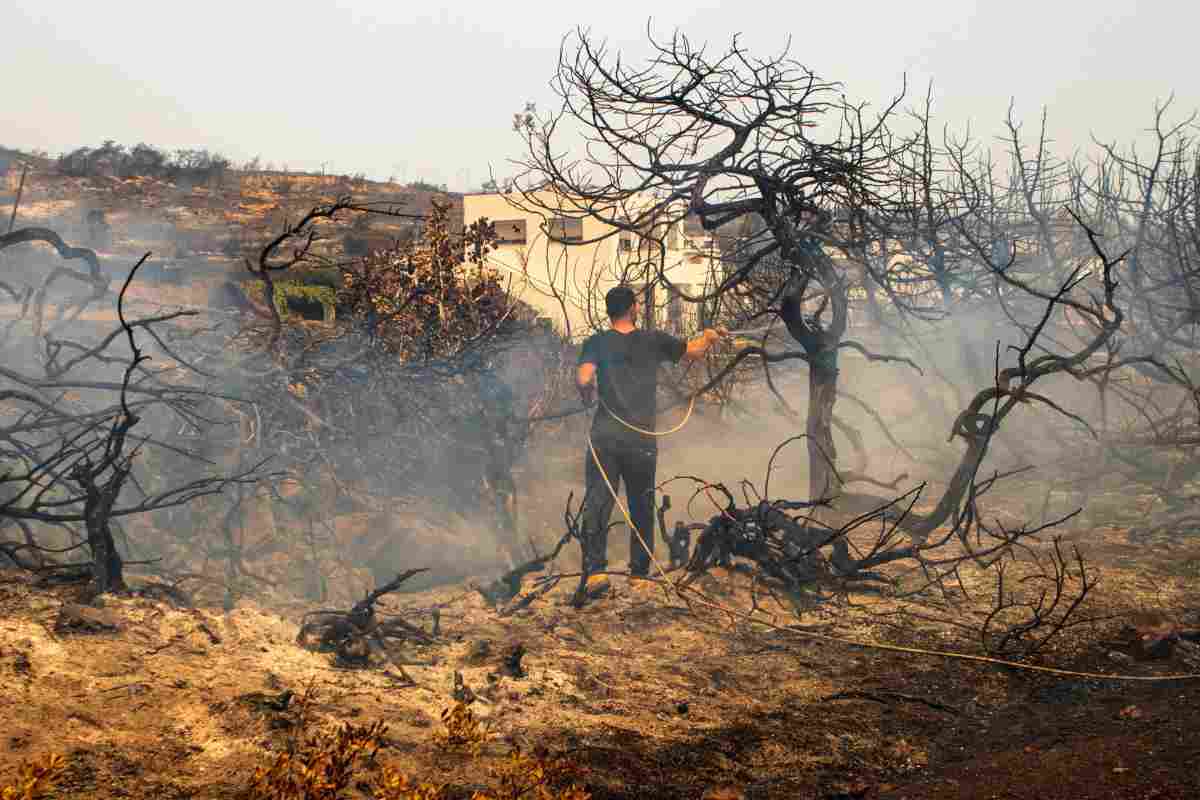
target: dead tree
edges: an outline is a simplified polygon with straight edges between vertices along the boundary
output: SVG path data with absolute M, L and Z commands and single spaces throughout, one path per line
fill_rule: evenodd
M 93 251 L 68 246 L 52 230 L 22 229 L 0 238 L 0 249 L 24 242 L 48 242 L 64 259 L 81 259 L 90 266 L 87 274 L 57 266 L 37 287 L 9 288 L 9 294 L 22 300 L 5 332 L 6 363 L 0 370 L 3 415 L 0 419 L 0 457 L 5 465 L 0 477 L 0 527 L 14 526 L 24 534 L 22 542 L 0 541 L 0 552 L 17 565 L 37 572 L 90 578 L 96 593 L 123 590 L 125 563 L 117 547 L 119 519 L 179 505 L 222 491 L 229 484 L 258 480 L 261 464 L 235 475 L 206 475 L 150 492 L 132 472 L 142 448 L 160 448 L 187 455 L 155 431 L 135 432 L 135 426 L 150 415 L 169 414 L 195 425 L 206 424 L 204 406 L 218 396 L 206 388 L 181 381 L 174 369 L 148 369 L 148 357 L 137 344 L 137 331 L 144 332 L 171 353 L 156 329 L 190 315 L 185 310 L 134 320 L 125 316 L 126 291 L 144 258 L 135 265 L 118 294 L 112 295 Z M 97 339 L 76 319 L 88 305 L 114 297 L 119 328 Z M 56 307 L 49 290 L 59 278 L 71 278 L 88 286 L 88 294 L 59 304 L 52 324 L 46 327 L 47 309 Z M 54 528 L 67 531 L 66 546 L 48 546 L 45 537 Z M 82 548 L 91 553 L 88 561 L 61 563 L 59 557 Z M 113 364 L 125 364 L 121 381 L 111 381 L 106 375 Z M 41 376 L 19 366 L 36 358 L 40 359 Z M 128 357 L 111 351 L 121 341 L 130 347 Z
M 1109 150 L 1108 160 L 1093 174 L 1047 156 L 1045 125 L 1030 146 L 1010 110 L 1007 171 L 966 137 L 933 141 L 929 102 L 913 111 L 917 132 L 903 138 L 890 131 L 900 97 L 873 114 L 845 99 L 840 87 L 785 56 L 757 59 L 736 41 L 715 55 L 678 34 L 663 42 L 651 38 L 652 58 L 634 67 L 583 30 L 565 40 L 553 84 L 562 103 L 553 115 L 523 114 L 516 125 L 526 145 L 516 186 L 522 206 L 551 216 L 600 220 L 613 237 L 698 218 L 709 233 L 738 228 L 722 254 L 723 274 L 711 290 L 685 298 L 706 308 L 720 307 L 739 320 L 779 319 L 800 349 L 784 353 L 746 347 L 740 357 L 762 357 L 763 367 L 784 360 L 802 361 L 808 373 L 806 432 L 811 501 L 837 497 L 844 507 L 875 508 L 882 498 L 845 492 L 850 482 L 891 483 L 842 466 L 832 433 L 839 426 L 853 444 L 856 433 L 835 414 L 836 399 L 855 394 L 839 377 L 837 353 L 851 347 L 871 360 L 916 361 L 954 391 L 954 404 L 928 403 L 930 418 L 957 415 L 949 438 L 966 444 L 932 513 L 907 515 L 902 527 L 919 543 L 968 511 L 977 472 L 993 446 L 1006 444 L 1000 422 L 1018 408 L 1037 405 L 1071 421 L 1073 432 L 1046 425 L 1044 438 L 1063 450 L 1078 447 L 1078 434 L 1097 442 L 1097 430 L 1032 386 L 1059 376 L 1094 384 L 1101 396 L 1121 394 L 1145 416 L 1142 437 L 1187 445 L 1200 418 L 1193 358 L 1199 315 L 1195 310 L 1195 162 L 1184 126 L 1158 125 L 1159 147 L 1147 162 Z M 956 315 L 989 308 L 997 330 L 1018 331 L 1027 339 L 1012 360 L 979 358 L 978 344 L 959 348 L 969 385 L 994 384 L 970 396 L 920 345 L 912 330 L 942 324 L 955 340 Z M 846 336 L 854 291 L 880 328 L 905 333 L 884 339 L 887 358 Z M 1147 415 L 1148 393 L 1128 388 L 1131 375 L 1151 382 L 1155 404 L 1173 392 L 1175 402 Z M 653 281 L 670 293 L 680 293 L 666 272 L 661 255 Z M 1164 485 L 1193 474 L 1187 467 L 1164 476 Z M 1084 287 L 1103 275 L 1093 302 Z M 710 389 L 729 373 L 722 369 L 700 389 Z M 1029 449 L 1014 438 L 1007 445 L 1018 456 Z M 930 386 L 914 379 L 914 390 L 928 398 Z M 1099 251 L 1101 237 L 1110 253 L 1130 252 L 1128 260 Z M 1127 290 L 1120 308 L 1114 294 L 1118 284 Z M 996 379 L 979 365 L 995 361 Z
M 743 503 L 738 503 L 729 487 L 692 476 L 681 477 L 698 485 L 692 500 L 710 504 L 716 513 L 703 523 L 686 567 L 689 574 L 677 585 L 685 589 L 710 566 L 751 562 L 757 588 L 785 593 L 798 603 L 801 593 L 831 589 L 840 593 L 863 583 L 889 583 L 886 566 L 899 564 L 921 570 L 928 586 L 945 587 L 966 563 L 994 569 L 997 574 L 997 604 L 979 627 L 985 645 L 991 652 L 1034 654 L 1062 631 L 1080 622 L 1076 613 L 1094 584 L 1078 555 L 1074 571 L 1056 548 L 1050 568 L 1029 579 L 1042 587 L 1032 600 L 1006 592 L 1003 569 L 1007 556 L 1075 516 L 1077 510 L 1045 523 L 1011 528 L 986 521 L 979 502 L 1005 475 L 981 475 L 990 446 L 1006 421 L 1017 411 L 1038 405 L 1064 417 L 1092 436 L 1092 425 L 1039 390 L 1037 385 L 1057 376 L 1083 381 L 1101 372 L 1150 363 L 1143 355 L 1095 363 L 1096 354 L 1106 353 L 1125 321 L 1116 276 L 1126 254 L 1110 256 L 1094 231 L 1068 209 L 1091 247 L 1091 257 L 1078 261 L 1049 292 L 1001 264 L 992 271 L 994 279 L 1016 295 L 1042 306 L 1020 345 L 994 351 L 992 380 L 965 403 L 950 423 L 950 441 L 962 440 L 966 446 L 933 511 L 918 514 L 913 507 L 926 488 L 923 484 L 899 496 L 844 495 L 834 499 L 793 500 L 770 495 L 772 465 L 783 445 L 808 437 L 805 433 L 787 441 L 771 455 L 762 487 L 743 481 Z M 1052 323 L 1067 314 L 1085 322 L 1092 335 L 1064 353 L 1052 332 Z M 842 526 L 830 526 L 814 516 L 814 509 L 849 501 L 866 510 Z M 963 224 L 960 234 L 970 247 L 981 247 L 979 232 Z M 669 501 L 659 511 L 659 523 L 665 534 Z M 681 561 L 676 543 L 672 543 L 672 566 Z M 862 539 L 867 526 L 877 526 L 878 534 Z M 945 553 L 942 546 L 960 544 L 957 553 Z M 850 482 L 838 474 L 839 485 Z
M 1128 293 L 1129 319 L 1120 349 L 1103 354 L 1108 361 L 1133 354 L 1145 356 L 1121 373 L 1101 372 L 1093 378 L 1100 406 L 1103 441 L 1094 465 L 1116 471 L 1162 501 L 1161 510 L 1138 533 L 1194 529 L 1196 494 L 1186 487 L 1200 472 L 1196 446 L 1200 439 L 1200 364 L 1195 356 L 1200 345 L 1200 144 L 1194 136 L 1195 113 L 1174 122 L 1167 121 L 1172 101 L 1156 105 L 1148 152 L 1101 143 L 1099 158 L 1073 169 L 1071 188 L 1077 205 L 1094 228 L 1130 252 L 1120 275 Z M 1080 319 L 1072 327 L 1087 330 Z
M 754 578 L 753 611 L 759 610 L 759 592 L 785 597 L 797 612 L 823 599 L 872 583 L 891 591 L 901 601 L 934 586 L 946 594 L 947 584 L 963 585 L 959 570 L 970 563 L 990 570 L 995 577 L 994 602 L 975 628 L 950 620 L 978 636 L 987 652 L 1006 657 L 1028 657 L 1038 653 L 1065 630 L 1093 621 L 1078 613 L 1096 582 L 1078 551 L 1069 561 L 1056 538 L 1047 563 L 1034 558 L 1038 570 L 1020 577 L 1017 593 L 1006 569 L 1016 548 L 1027 552 L 1040 535 L 1073 518 L 1077 510 L 1047 523 L 1010 527 L 986 522 L 979 503 L 1003 476 L 979 474 L 990 444 L 1006 419 L 1019 408 L 1032 404 L 1043 405 L 1091 430 L 1085 421 L 1034 389 L 1035 384 L 1057 374 L 1083 381 L 1095 371 L 1089 362 L 1121 328 L 1125 315 L 1116 301 L 1116 270 L 1124 256 L 1110 257 L 1100 245 L 1096 232 L 1079 222 L 1094 251 L 1094 259 L 1078 264 L 1054 292 L 1046 294 L 1002 270 L 997 276 L 1040 298 L 1045 306 L 1039 323 L 1030 328 L 1024 343 L 1003 354 L 996 348 L 994 384 L 979 391 L 955 418 L 950 437 L 965 439 L 966 449 L 934 511 L 923 515 L 912 510 L 925 485 L 897 497 L 870 499 L 875 505 L 840 527 L 832 527 L 813 517 L 813 508 L 826 503 L 771 497 L 770 480 L 773 464 L 782 448 L 803 435 L 784 442 L 770 457 L 761 488 L 744 481 L 742 504 L 726 486 L 690 476 L 685 479 L 699 485 L 692 498 L 710 504 L 716 512 L 703 526 L 686 567 L 688 575 L 676 585 L 685 591 L 709 567 L 749 562 Z M 1076 351 L 1062 354 L 1048 352 L 1035 356 L 1050 320 L 1066 310 L 1089 320 L 1096 333 Z M 902 566 L 925 576 L 921 588 L 899 594 L 886 567 Z M 1095 277 L 1099 290 L 1089 302 L 1079 298 L 1085 278 Z M 659 513 L 665 531 L 667 502 Z M 1112 369 L 1128 368 L 1128 363 L 1107 364 Z M 942 549 L 958 542 L 957 553 Z M 1002 358 L 1013 364 L 1001 369 Z
M 600 218 L 615 232 L 678 224 L 692 214 L 709 233 L 750 217 L 758 222 L 723 259 L 730 266 L 704 294 L 683 294 L 659 265 L 654 282 L 691 302 L 717 306 L 736 297 L 752 306 L 746 319 L 778 316 L 800 348 L 791 356 L 807 364 L 809 383 L 806 425 L 811 497 L 830 497 L 841 491 L 833 434 L 839 351 L 854 344 L 845 340 L 849 316 L 850 264 L 834 255 L 870 250 L 875 233 L 865 222 L 898 201 L 898 159 L 910 146 L 892 135 L 888 124 L 902 98 L 898 97 L 875 114 L 845 100 L 840 84 L 826 80 L 785 55 L 759 60 L 736 41 L 714 58 L 679 33 L 664 43 L 651 39 L 654 54 L 645 68 L 627 65 L 582 30 L 565 42 L 553 84 L 563 103 L 556 114 L 541 118 L 530 115 L 520 127 L 527 151 L 516 183 L 526 206 L 562 216 Z M 563 139 L 567 121 L 585 132 L 581 148 Z

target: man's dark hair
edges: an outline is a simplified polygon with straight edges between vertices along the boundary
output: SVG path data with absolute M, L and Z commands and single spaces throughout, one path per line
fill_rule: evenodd
M 619 285 L 608 291 L 605 298 L 607 315 L 612 319 L 620 318 L 626 314 L 636 301 L 636 294 L 632 288 L 627 285 Z

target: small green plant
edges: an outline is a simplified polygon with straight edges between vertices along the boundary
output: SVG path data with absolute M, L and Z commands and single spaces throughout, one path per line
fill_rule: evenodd
M 323 312 L 323 316 L 326 321 L 332 321 L 336 315 L 336 288 L 328 284 L 328 277 L 319 274 L 312 282 L 301 280 L 278 281 L 274 283 L 274 303 L 280 317 L 285 319 L 295 316 L 288 303 L 289 299 L 299 300 L 304 304 L 319 304 Z M 252 279 L 240 282 L 239 286 L 248 296 L 257 299 L 262 297 L 263 285 L 261 280 Z

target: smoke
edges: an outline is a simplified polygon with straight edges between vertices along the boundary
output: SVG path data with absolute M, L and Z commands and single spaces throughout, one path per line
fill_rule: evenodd
M 428 430 L 422 435 L 445 438 L 413 444 L 413 457 L 432 446 L 442 457 L 408 464 L 420 473 L 390 471 L 400 439 L 371 437 L 406 418 L 392 402 L 378 403 L 379 385 L 343 375 L 344 408 L 376 409 L 354 429 L 367 436 L 323 447 L 322 460 L 338 467 L 309 473 L 302 496 L 285 497 L 267 483 L 252 490 L 226 534 L 213 521 L 225 519 L 234 500 L 230 494 L 127 521 L 127 557 L 164 560 L 175 570 L 228 557 L 226 535 L 235 539 L 248 572 L 259 568 L 273 546 L 292 556 L 290 570 L 312 573 L 302 584 L 317 599 L 355 593 L 408 567 L 427 566 L 432 572 L 410 588 L 502 572 L 509 562 L 493 511 L 453 489 L 479 483 L 487 454 L 482 431 L 473 433 L 467 418 L 460 430 Z M 1010 366 L 1025 336 L 1002 312 L 971 307 L 936 323 L 919 323 L 902 334 L 862 325 L 849 334 L 872 352 L 911 359 L 922 371 L 900 362 L 879 363 L 845 350 L 839 360 L 841 397 L 836 404 L 838 464 L 887 483 L 907 475 L 894 494 L 928 480 L 927 501 L 933 501 L 963 452 L 963 444 L 947 438 L 968 399 L 991 385 L 997 366 Z M 767 460 L 784 439 L 804 433 L 808 368 L 798 362 L 772 366 L 773 382 L 787 409 L 759 377 L 736 392 L 736 407 L 718 409 L 702 402 L 686 428 L 660 442 L 659 483 L 681 474 L 724 484 L 753 500 L 767 485 Z M 546 552 L 564 532 L 563 513 L 569 493 L 583 497 L 586 415 L 536 426 L 513 466 L 520 555 Z M 137 430 L 143 441 L 137 462 L 138 491 L 150 492 L 212 472 L 204 458 L 229 471 L 239 465 L 229 456 L 246 424 L 259 424 L 256 435 L 266 435 L 266 422 L 247 422 L 252 413 L 209 399 L 201 416 L 219 421 L 204 429 L 161 407 L 147 415 Z M 982 473 L 1034 467 L 1043 480 L 1052 483 L 1066 457 L 1090 436 L 1084 427 L 1043 406 L 1029 405 L 1005 421 Z M 208 376 L 200 381 L 217 395 L 248 398 L 264 388 L 228 348 L 237 322 L 205 315 L 192 329 L 213 326 L 203 337 L 180 326 L 160 343 L 140 335 L 155 368 L 177 367 L 183 352 Z M 516 356 L 498 360 L 492 375 L 513 395 L 515 409 L 528 409 L 551 375 Z M 770 477 L 770 499 L 805 499 L 808 461 L 803 441 L 782 452 Z M 1040 388 L 1046 396 L 1098 428 L 1102 425 L 1095 388 L 1064 376 Z M 32 375 L 45 366 L 44 354 L 28 329 L 18 326 L 0 351 L 6 366 Z M 671 519 L 705 520 L 719 510 L 690 481 L 664 486 L 675 501 Z M 81 340 L 99 341 L 116 324 L 110 302 L 104 313 L 75 324 L 72 335 Z M 111 382 L 121 363 L 92 363 L 72 374 L 78 382 Z M 1071 501 L 1083 500 L 1088 487 L 1076 486 L 1035 510 L 1040 519 L 1066 510 Z M 25 251 L 8 260 L 10 274 L 45 269 L 51 257 L 35 260 Z M 567 384 L 541 413 L 570 409 L 576 401 Z M 115 403 L 115 393 L 95 390 L 79 401 L 93 408 Z M 47 529 L 40 533 L 52 547 L 71 542 L 71 534 Z M 625 560 L 625 536 L 611 535 L 613 564 Z M 658 427 L 672 427 L 683 409 L 662 412 Z M 530 339 L 513 343 L 510 353 L 535 349 L 543 343 Z M 152 313 L 155 305 L 138 301 L 129 311 L 136 316 Z M 283 404 L 283 387 L 261 399 Z M 570 567 L 579 560 L 573 546 L 561 565 Z M 296 456 L 285 449 L 277 454 L 286 466 Z M 119 344 L 110 348 L 115 360 L 127 355 Z M 795 346 L 780 340 L 771 349 Z M 456 391 L 475 391 L 464 383 Z
M 246 574 L 266 571 L 273 583 L 301 585 L 317 598 L 352 595 L 404 568 L 427 565 L 432 573 L 409 588 L 504 570 L 513 538 L 500 529 L 489 499 L 487 431 L 472 413 L 445 416 L 444 424 L 404 429 L 418 412 L 445 415 L 448 398 L 473 396 L 479 388 L 459 374 L 433 393 L 422 383 L 373 383 L 369 369 L 329 374 L 343 400 L 325 420 L 305 417 L 302 378 L 322 358 L 337 356 L 329 343 L 316 344 L 283 370 L 249 359 L 236 343 L 245 321 L 208 307 L 211 286 L 244 274 L 242 262 L 215 252 L 238 228 L 211 226 L 204 242 L 155 210 L 104 213 L 116 249 L 155 252 L 135 283 L 128 314 L 144 317 L 180 305 L 199 311 L 199 316 L 165 325 L 162 341 L 138 332 L 155 368 L 210 393 L 188 418 L 162 406 L 149 410 L 137 429 L 140 443 L 129 500 L 218 471 L 236 471 L 238 442 L 268 435 L 276 423 L 289 430 L 270 453 L 281 468 L 304 474 L 303 491 L 290 495 L 271 482 L 175 508 L 122 520 L 127 558 L 155 560 L 177 573 L 205 568 L 249 593 L 264 587 Z M 916 364 L 871 361 L 850 350 L 841 351 L 836 436 L 839 466 L 887 484 L 906 474 L 894 492 L 854 483 L 846 488 L 887 498 L 928 480 L 924 503 L 935 500 L 965 449 L 949 432 L 970 398 L 993 384 L 998 366 L 1011 366 L 1042 309 L 1036 302 L 1014 309 L 963 302 L 937 323 L 889 316 L 881 328 L 863 316 L 847 335 L 873 353 L 906 358 Z M 752 502 L 767 485 L 767 461 L 778 444 L 805 431 L 808 367 L 796 362 L 771 366 L 773 382 L 786 407 L 759 377 L 734 392 L 735 405 L 719 409 L 702 402 L 685 429 L 660 441 L 659 482 L 682 474 L 722 483 Z M 980 474 L 1032 467 L 1042 490 L 1027 509 L 1035 522 L 1086 504 L 1103 486 L 1096 475 L 1069 482 L 1072 454 L 1094 445 L 1093 433 L 1115 429 L 1133 413 L 1127 404 L 1102 407 L 1095 384 L 1061 374 L 1039 385 L 1041 395 L 1081 418 L 1073 421 L 1044 403 L 1025 404 L 1003 423 Z M 587 415 L 533 425 L 511 468 L 516 491 L 516 555 L 546 553 L 565 531 L 563 515 L 569 493 L 583 497 Z M 556 372 L 520 354 L 545 345 L 531 336 L 516 340 L 489 373 L 510 394 L 514 413 L 552 414 L 575 407 L 568 353 Z M 50 227 L 72 242 L 88 244 L 96 235 L 87 213 L 103 207 L 53 198 L 34 184 L 17 224 Z M 5 367 L 33 376 L 46 368 L 46 350 L 27 320 L 12 325 L 0 348 Z M 34 288 L 60 261 L 47 247 L 24 245 L 3 252 L 4 281 Z M 770 477 L 770 498 L 807 499 L 808 459 L 803 441 L 782 452 Z M 84 362 L 70 373 L 74 383 L 112 383 L 129 355 L 119 339 L 105 351 L 106 362 Z M 664 486 L 675 502 L 671 519 L 705 520 L 718 510 L 688 481 Z M 111 296 L 71 325 L 72 340 L 98 343 L 117 325 Z M 1080 336 L 1057 313 L 1042 342 L 1051 352 L 1068 353 Z M 88 390 L 71 402 L 74 410 L 112 407 L 118 398 L 112 390 Z M 115 280 L 125 276 L 134 259 L 102 252 L 104 268 Z M 78 534 L 43 525 L 37 534 L 53 547 L 69 544 Z M 322 436 L 322 425 L 346 430 L 346 437 L 307 451 L 306 438 Z M 624 561 L 625 536 L 612 535 L 612 562 Z M 241 559 L 232 579 L 210 566 L 232 559 Z M 660 414 L 659 428 L 672 427 L 682 408 Z M 795 343 L 777 338 L 768 349 L 795 349 Z M 165 213 L 178 217 L 187 209 L 165 202 Z M 73 293 L 64 287 L 49 298 L 56 303 Z M 563 565 L 578 563 L 574 545 Z M 10 302 L 4 323 L 18 315 Z

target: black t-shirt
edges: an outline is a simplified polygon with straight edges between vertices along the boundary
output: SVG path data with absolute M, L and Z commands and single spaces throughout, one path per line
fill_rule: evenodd
M 686 352 L 686 342 L 662 331 L 635 330 L 629 333 L 607 330 L 591 336 L 584 342 L 578 364 L 591 363 L 597 365 L 596 382 L 600 402 L 593 421 L 593 439 L 635 441 L 643 445 L 654 442 L 653 438 L 630 430 L 612 417 L 614 413 L 622 420 L 646 430 L 655 430 L 658 364 L 665 362 L 677 363 Z

